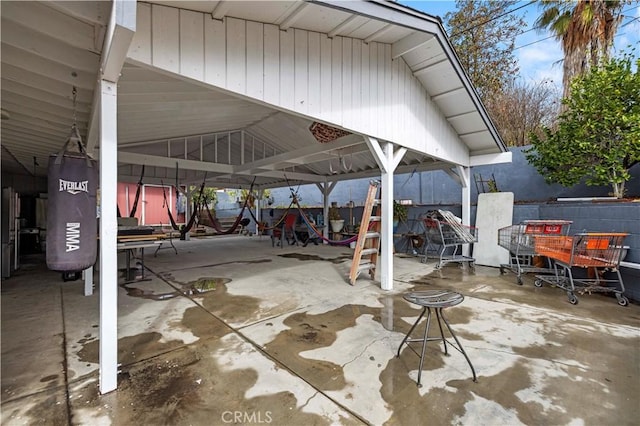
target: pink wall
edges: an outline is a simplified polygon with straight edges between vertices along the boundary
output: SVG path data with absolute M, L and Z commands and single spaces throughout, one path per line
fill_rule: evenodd
M 154 185 L 144 185 L 141 190 L 138 204 L 135 215 L 138 219 L 140 225 L 160 226 L 161 225 L 170 226 L 170 221 L 167 211 L 167 207 L 164 203 L 163 187 Z M 125 183 L 118 183 L 118 191 L 117 195 L 118 205 L 120 212 L 123 217 L 128 217 L 135 201 L 135 196 L 137 188 L 137 184 Z M 164 188 L 171 212 L 175 221 L 179 224 L 185 224 L 184 214 L 176 214 L 176 196 L 174 188 L 166 185 Z

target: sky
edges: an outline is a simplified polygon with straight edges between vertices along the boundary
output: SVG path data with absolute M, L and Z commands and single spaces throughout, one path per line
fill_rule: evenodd
M 515 54 L 519 62 L 520 76 L 526 83 L 535 84 L 545 81 L 551 81 L 560 88 L 562 83 L 562 64 L 557 62 L 563 58 L 560 42 L 545 31 L 532 30 L 534 23 L 540 12 L 539 6 L 535 3 L 513 12 L 522 16 L 527 23 L 527 27 L 523 29 L 523 33 L 516 38 L 515 48 Z M 640 46 L 640 3 L 635 2 L 623 7 L 623 19 L 619 27 L 615 40 L 613 55 L 623 50 L 628 50 L 626 46 L 633 45 Z M 401 0 L 397 2 L 429 14 L 443 17 L 448 12 L 456 10 L 455 2 L 443 0 L 421 1 Z M 515 4 L 512 8 L 516 8 L 530 2 L 522 1 Z M 637 50 L 636 55 L 640 54 Z

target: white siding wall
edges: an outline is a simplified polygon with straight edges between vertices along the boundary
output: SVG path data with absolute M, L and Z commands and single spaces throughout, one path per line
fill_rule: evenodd
M 391 45 L 372 42 L 366 45 L 362 40 L 343 37 L 328 38 L 325 34 L 296 29 L 282 31 L 276 26 L 226 17 L 223 21 L 213 20 L 209 14 L 139 3 L 137 30 L 128 55 L 133 60 L 210 84 L 307 117 L 338 125 L 346 129 L 396 143 L 441 159 L 464 164 L 468 162 L 468 151 L 402 59 L 391 60 Z

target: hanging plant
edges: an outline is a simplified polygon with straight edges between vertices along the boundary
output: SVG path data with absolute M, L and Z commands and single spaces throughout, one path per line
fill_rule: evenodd
M 399 203 L 394 200 L 393 205 L 393 219 L 402 222 L 406 222 L 406 221 L 408 217 L 408 209 L 406 205 Z

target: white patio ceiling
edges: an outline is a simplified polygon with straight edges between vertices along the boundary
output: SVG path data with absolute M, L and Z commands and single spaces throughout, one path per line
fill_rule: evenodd
M 180 160 L 180 181 L 198 182 L 205 173 L 211 185 L 245 186 L 255 178 L 257 184 L 272 187 L 286 185 L 286 179 L 308 181 L 338 180 L 379 175 L 377 164 L 359 135 L 346 136 L 328 146 L 318 143 L 308 130 L 313 121 L 244 98 L 214 90 L 199 83 L 135 64 L 126 63 L 118 84 L 118 135 L 120 167 L 120 181 L 137 180 L 143 163 L 147 182 L 174 181 L 176 174 L 176 159 Z M 102 42 L 111 7 L 111 2 L 22 2 L 2 1 L 2 172 L 45 176 L 48 156 L 57 151 L 68 136 L 73 118 L 72 87 L 78 87 L 76 120 L 82 136 L 91 142 L 97 133 L 97 122 L 92 125 L 94 90 L 98 78 Z M 283 30 L 293 28 L 390 44 L 394 58 L 404 60 L 469 150 L 472 165 L 481 163 L 489 155 L 505 152 L 504 147 L 457 62 L 437 20 L 391 2 L 209 1 L 155 1 L 150 3 L 208 13 L 215 19 L 230 17 L 277 25 Z M 403 159 L 397 172 L 447 168 L 452 165 L 410 150 Z

